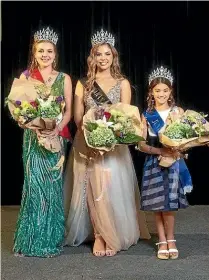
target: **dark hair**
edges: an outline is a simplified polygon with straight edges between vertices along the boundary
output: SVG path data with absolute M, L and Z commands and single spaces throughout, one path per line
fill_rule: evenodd
M 167 79 L 162 77 L 158 77 L 153 80 L 152 81 L 149 86 L 148 89 L 147 101 L 148 105 L 147 111 L 152 111 L 154 109 L 154 105 L 152 91 L 155 86 L 160 83 L 166 84 L 169 88 L 171 91 L 170 96 L 168 102 L 169 106 L 172 107 L 175 105 L 175 101 L 174 97 L 173 88 L 170 81 Z

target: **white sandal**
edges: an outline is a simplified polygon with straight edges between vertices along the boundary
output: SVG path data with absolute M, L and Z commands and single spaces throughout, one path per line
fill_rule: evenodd
M 163 250 L 159 250 L 159 246 L 161 244 L 167 244 L 167 242 L 166 241 L 162 241 L 155 244 L 158 246 L 157 258 L 158 257 L 160 259 L 166 260 L 169 259 L 169 251 L 164 249 Z
M 177 259 L 179 255 L 179 251 L 178 250 L 173 248 L 172 250 L 172 248 L 167 251 L 169 251 L 169 255 L 170 259 Z M 176 242 L 176 240 L 167 240 L 167 243 L 174 242 Z M 172 254 L 175 253 L 175 255 Z

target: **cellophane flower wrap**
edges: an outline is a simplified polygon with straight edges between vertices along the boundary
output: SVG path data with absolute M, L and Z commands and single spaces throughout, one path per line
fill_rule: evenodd
M 172 118 L 172 112 L 169 119 L 169 123 L 164 126 L 161 130 L 159 134 L 159 139 L 162 144 L 166 147 L 173 148 L 181 152 L 184 152 L 191 148 L 199 146 L 207 145 L 209 142 L 209 123 L 206 119 L 207 115 L 202 114 L 192 110 L 186 110 L 181 116 Z M 159 163 L 161 166 L 168 167 L 174 163 L 177 159 L 169 158 L 162 158 Z
M 91 148 L 96 149 L 100 151 L 104 151 L 108 152 L 114 149 L 115 145 L 127 145 L 136 144 L 144 139 L 142 136 L 142 128 L 140 114 L 138 108 L 129 104 L 117 103 L 118 104 L 100 106 L 96 108 L 89 109 L 87 113 L 83 116 L 83 123 L 84 135 L 87 146 Z
M 21 126 L 25 128 L 31 129 L 44 130 L 53 130 L 58 122 L 61 121 L 63 112 L 65 105 L 64 101 L 63 96 L 50 95 L 50 88 L 38 81 L 33 79 L 29 80 L 14 79 L 11 90 L 9 95 L 6 99 L 6 104 L 7 104 L 12 117 Z M 39 136 L 38 138 L 39 144 L 46 148 L 48 150 L 52 152 L 59 152 L 61 149 L 61 145 L 58 137 L 52 138 L 45 136 Z

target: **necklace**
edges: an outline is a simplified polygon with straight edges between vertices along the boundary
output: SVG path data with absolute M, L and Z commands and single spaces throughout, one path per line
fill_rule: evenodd
M 42 72 L 41 74 L 42 76 L 45 84 L 48 85 L 49 85 L 52 80 L 53 79 L 51 75 L 53 75 L 53 70 L 52 70 L 48 78 L 46 79 L 44 79 Z M 40 70 L 40 72 L 41 72 L 41 71 Z
M 48 84 L 52 81 L 52 77 L 49 77 L 48 79 L 44 81 L 46 83 L 44 84 Z

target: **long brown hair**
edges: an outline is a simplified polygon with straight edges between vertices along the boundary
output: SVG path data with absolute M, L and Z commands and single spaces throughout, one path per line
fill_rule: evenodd
M 124 77 L 121 73 L 120 65 L 119 60 L 119 56 L 117 50 L 111 45 L 107 43 L 101 43 L 92 47 L 89 57 L 87 59 L 88 70 L 87 74 L 86 89 L 87 93 L 88 93 L 92 90 L 94 85 L 93 85 L 96 78 L 96 74 L 97 70 L 96 61 L 95 59 L 98 48 L 103 45 L 107 45 L 110 49 L 112 53 L 113 57 L 113 61 L 111 66 L 110 69 L 111 74 L 114 79 L 120 80 L 124 79 Z
M 41 40 L 39 41 L 34 41 L 32 46 L 31 51 L 30 60 L 28 65 L 28 69 L 30 73 L 35 69 L 38 68 L 38 65 L 35 58 L 35 52 L 36 54 L 38 44 L 43 43 L 51 43 L 54 49 L 55 55 L 55 59 L 52 65 L 53 70 L 56 70 L 57 69 L 58 59 L 58 54 L 56 46 L 53 42 L 46 40 Z
M 148 105 L 147 111 L 152 111 L 154 108 L 155 104 L 152 92 L 154 87 L 158 84 L 161 83 L 166 84 L 169 88 L 171 91 L 169 99 L 168 98 L 168 103 L 169 107 L 173 107 L 175 105 L 175 101 L 174 97 L 173 88 L 170 81 L 168 79 L 160 77 L 153 79 L 149 86 L 148 91 L 147 101 Z

